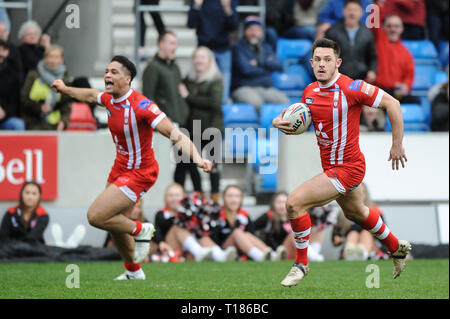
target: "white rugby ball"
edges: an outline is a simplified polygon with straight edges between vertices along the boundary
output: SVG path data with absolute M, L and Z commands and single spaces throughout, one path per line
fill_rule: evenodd
M 295 103 L 290 106 L 286 111 L 283 117 L 283 121 L 288 121 L 292 124 L 289 125 L 295 130 L 294 134 L 298 135 L 303 133 L 308 130 L 309 126 L 311 125 L 312 119 L 311 112 L 309 108 L 306 104 L 302 103 Z

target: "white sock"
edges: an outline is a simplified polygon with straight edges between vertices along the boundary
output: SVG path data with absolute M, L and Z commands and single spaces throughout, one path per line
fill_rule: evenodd
M 200 254 L 204 248 L 200 245 L 196 239 L 191 235 L 186 238 L 183 243 L 183 248 L 191 253 L 195 256 L 199 256 L 197 255 Z
M 222 249 L 217 245 L 213 247 L 212 252 L 212 257 L 214 261 L 225 261 L 225 257 L 226 258 L 224 250 Z
M 264 257 L 264 252 L 262 251 L 256 247 L 252 247 L 248 253 L 248 256 L 254 260 L 257 261 L 262 261 Z
M 309 249 L 311 249 L 311 248 L 318 254 L 320 254 L 321 248 L 321 243 L 317 242 L 314 242 L 309 244 Z

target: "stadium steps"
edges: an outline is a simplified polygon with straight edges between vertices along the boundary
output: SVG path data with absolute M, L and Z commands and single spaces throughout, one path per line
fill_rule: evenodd
M 124 55 L 134 60 L 135 26 L 134 0 L 112 0 L 113 12 L 112 20 L 113 28 L 113 42 L 112 55 Z M 192 54 L 196 46 L 196 37 L 195 30 L 186 28 L 187 20 L 187 14 L 178 12 L 163 12 L 161 15 L 167 29 L 173 31 L 177 34 L 178 38 L 179 47 L 177 51 L 177 61 L 183 74 L 187 72 Z M 153 21 L 149 14 L 145 14 L 144 18 L 147 24 L 147 29 L 145 41 L 146 45 L 145 56 L 152 58 L 157 50 L 156 46 L 158 34 L 154 26 Z M 179 6 L 184 4 L 179 0 L 164 0 L 164 5 L 169 6 Z M 141 71 L 147 62 L 141 61 L 140 66 Z

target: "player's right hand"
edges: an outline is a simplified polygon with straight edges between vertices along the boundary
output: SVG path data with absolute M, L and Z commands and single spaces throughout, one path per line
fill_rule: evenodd
M 293 135 L 295 131 L 290 125 L 290 122 L 288 121 L 284 121 L 283 118 L 284 115 L 287 110 L 288 109 L 284 109 L 280 115 L 273 119 L 272 124 L 275 128 L 279 129 L 280 131 L 287 135 Z
M 52 88 L 58 93 L 64 93 L 64 91 L 66 87 L 65 83 L 62 80 L 58 79 L 52 83 Z

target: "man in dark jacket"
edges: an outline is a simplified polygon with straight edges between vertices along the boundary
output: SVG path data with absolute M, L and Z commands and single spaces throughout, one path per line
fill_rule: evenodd
M 282 71 L 282 67 L 281 63 L 273 51 L 270 45 L 263 40 L 263 27 L 258 17 L 252 16 L 248 16 L 244 23 L 244 38 L 237 42 L 233 48 L 232 91 L 232 97 L 235 102 L 247 103 L 253 105 L 259 110 L 264 103 L 279 104 L 289 104 L 289 99 L 285 94 L 273 87 L 272 72 Z
M 165 31 L 158 39 L 158 51 L 153 60 L 149 62 L 143 73 L 143 94 L 153 100 L 159 107 L 170 119 L 181 127 L 185 127 L 189 114 L 189 109 L 187 104 L 180 94 L 180 85 L 183 85 L 180 69 L 175 61 L 175 54 L 177 47 L 177 37 L 172 31 Z
M 24 121 L 18 117 L 20 104 L 20 68 L 16 60 L 9 59 L 9 49 L 8 45 L 4 40 L 0 39 L 0 118 L 0 129 L 9 130 L 24 130 L 25 126 Z
M 222 102 L 225 103 L 229 95 L 231 76 L 231 57 L 230 34 L 238 28 L 239 24 L 238 14 L 236 10 L 238 1 L 234 0 L 193 0 L 188 16 L 188 27 L 196 29 L 198 40 L 198 45 L 207 47 L 213 51 L 218 65 L 224 79 L 224 89 Z
M 333 25 L 326 33 L 325 37 L 333 40 L 337 42 L 341 48 L 342 65 L 339 69 L 340 73 L 355 79 L 362 79 L 369 83 L 373 83 L 376 77 L 377 61 L 375 42 L 371 31 L 361 24 L 360 20 L 363 15 L 363 9 L 359 0 L 349 0 L 344 7 L 344 20 Z

